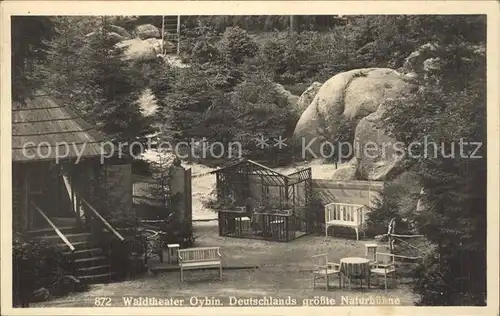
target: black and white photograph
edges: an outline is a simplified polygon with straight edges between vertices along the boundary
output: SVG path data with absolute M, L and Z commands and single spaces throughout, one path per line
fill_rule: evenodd
M 497 151 L 498 135 L 489 134 L 487 122 L 487 65 L 489 21 L 488 14 L 335 14 L 335 4 L 324 2 L 327 14 L 254 14 L 176 15 L 160 10 L 154 15 L 45 15 L 10 15 L 10 129 L 10 146 L 1 149 L 11 152 L 10 194 L 11 222 L 2 221 L 2 228 L 11 227 L 11 257 L 2 257 L 12 268 L 1 277 L 9 276 L 9 308 L 16 310 L 56 308 L 127 308 L 133 314 L 141 308 L 156 308 L 170 315 L 183 308 L 227 308 L 224 313 L 235 314 L 240 307 L 317 308 L 331 314 L 339 307 L 380 306 L 486 307 L 498 315 L 498 292 L 490 293 L 491 284 L 498 288 L 498 264 L 490 267 L 487 248 L 498 247 L 498 226 L 490 226 L 488 213 L 494 211 L 498 222 L 498 193 L 490 197 L 490 179 L 499 177 L 488 169 L 492 150 Z

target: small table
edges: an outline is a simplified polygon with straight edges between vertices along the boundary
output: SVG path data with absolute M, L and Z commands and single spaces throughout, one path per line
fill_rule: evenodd
M 169 264 L 178 262 L 178 257 L 177 250 L 181 249 L 179 244 L 169 244 L 167 245 L 168 251 L 168 262 Z
M 363 279 L 367 280 L 368 285 L 368 279 L 370 276 L 370 260 L 366 258 L 356 257 L 349 257 L 340 259 L 340 265 L 341 275 L 349 280 L 349 287 L 350 285 L 351 279 L 361 279 L 361 288 L 363 285 Z
M 235 218 L 236 224 L 236 230 L 240 236 L 249 231 L 250 229 L 251 219 L 248 217 L 245 216 L 240 218 Z

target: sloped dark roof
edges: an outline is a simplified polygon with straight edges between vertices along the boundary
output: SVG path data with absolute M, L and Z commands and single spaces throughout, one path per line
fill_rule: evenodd
M 65 153 L 67 143 L 68 147 L 68 154 L 64 157 L 60 157 L 60 160 L 77 158 L 96 157 L 101 155 L 101 144 L 106 140 L 106 136 L 96 130 L 96 128 L 77 115 L 72 109 L 57 102 L 49 95 L 40 93 L 35 96 L 26 100 L 24 104 L 13 102 L 12 107 L 12 162 L 22 162 L 48 160 L 55 160 L 58 149 L 60 153 Z M 104 148 L 111 150 L 109 145 Z

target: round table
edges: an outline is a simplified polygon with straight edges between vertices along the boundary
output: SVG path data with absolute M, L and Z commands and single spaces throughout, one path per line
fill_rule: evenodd
M 370 272 L 370 263 L 369 259 L 365 258 L 357 257 L 349 257 L 340 259 L 341 270 L 341 274 L 349 280 L 354 279 L 359 279 L 362 281 L 364 279 L 368 280 Z M 362 282 L 361 285 L 362 287 Z

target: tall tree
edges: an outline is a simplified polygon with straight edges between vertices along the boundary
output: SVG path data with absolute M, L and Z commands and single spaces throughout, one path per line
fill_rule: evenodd
M 48 46 L 47 41 L 51 39 L 55 34 L 55 30 L 52 17 L 38 16 L 15 16 L 11 18 L 11 36 L 12 42 L 11 51 L 12 87 L 12 96 L 13 100 L 22 102 L 25 98 L 29 97 L 42 85 L 44 78 L 43 66 L 46 60 Z
M 56 91 L 67 102 L 75 106 L 85 115 L 87 119 L 93 122 L 104 132 L 117 142 L 123 142 L 144 141 L 144 136 L 151 132 L 150 120 L 142 115 L 137 102 L 142 86 L 132 77 L 136 74 L 133 70 L 131 64 L 123 59 L 123 51 L 116 46 L 116 40 L 109 36 L 106 30 L 108 21 L 104 17 L 100 20 L 77 17 L 67 17 L 59 20 L 60 35 L 52 41 L 51 62 L 51 79 L 47 84 L 51 90 Z M 87 33 L 92 28 L 94 32 Z
M 393 101 L 391 110 L 387 112 L 386 127 L 397 139 L 403 141 L 408 148 L 410 144 L 422 144 L 418 150 L 413 150 L 408 161 L 408 168 L 418 174 L 425 189 L 425 210 L 415 214 L 415 222 L 419 231 L 429 240 L 436 245 L 436 251 L 430 255 L 424 266 L 417 271 L 418 279 L 415 289 L 421 297 L 420 303 L 424 305 L 484 305 L 486 297 L 486 137 L 486 61 L 483 48 L 464 42 L 456 42 L 445 46 L 443 54 L 439 59 L 439 71 L 422 83 L 422 88 L 416 93 L 401 101 Z

